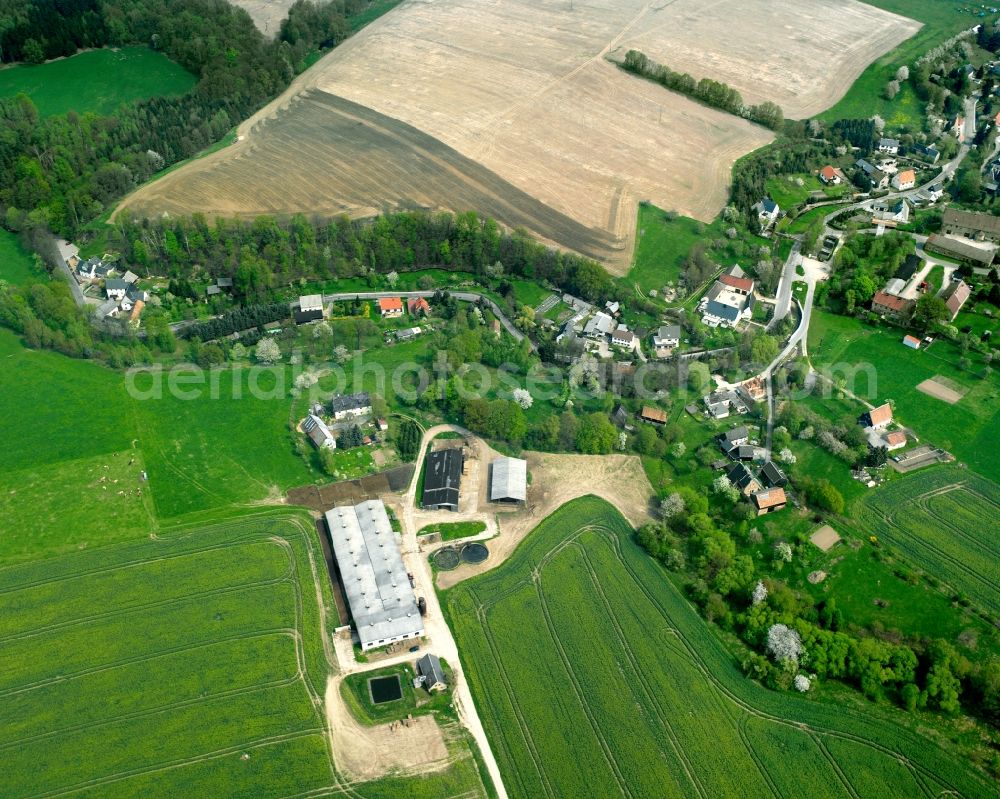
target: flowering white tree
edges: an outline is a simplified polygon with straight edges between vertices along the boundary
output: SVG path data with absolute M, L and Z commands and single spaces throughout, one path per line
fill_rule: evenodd
M 318 374 L 311 370 L 306 370 L 306 371 L 296 376 L 294 383 L 296 388 L 301 389 L 309 388 L 318 382 Z
M 815 434 L 815 430 L 813 426 L 807 426 L 801 430 L 798 437 L 803 440 L 808 440 L 813 438 Z
M 391 271 L 386 274 L 386 280 L 390 288 L 394 288 L 398 282 L 399 276 L 397 271 Z
M 793 683 L 796 690 L 803 693 L 809 691 L 811 684 L 809 678 L 799 673 L 794 679 Z
M 679 493 L 673 492 L 661 501 L 660 506 L 660 514 L 663 519 L 669 519 L 674 517 L 683 512 L 685 508 L 685 504 L 683 499 Z
M 628 437 L 626 431 L 620 431 L 618 438 L 618 448 L 620 451 L 624 451 L 627 449 L 628 441 Z
M 347 361 L 350 355 L 349 351 L 345 345 L 337 345 L 334 349 L 333 355 L 336 362 L 341 364 Z
M 686 446 L 684 442 L 680 441 L 675 444 L 671 449 L 671 453 L 672 457 L 676 458 L 680 458 L 685 454 L 686 450 Z
M 775 554 L 777 559 L 786 562 L 791 562 L 793 555 L 791 547 L 787 542 L 779 542 L 775 547 Z
M 317 339 L 323 337 L 332 335 L 332 328 L 327 321 L 321 321 L 313 326 L 313 337 Z
M 788 448 L 783 448 L 779 454 L 779 459 L 783 462 L 789 464 L 796 464 L 797 458 L 793 452 Z
M 798 632 L 782 624 L 778 623 L 771 626 L 768 631 L 766 648 L 776 662 L 790 661 L 796 664 L 801 653 L 801 640 Z
M 767 589 L 763 582 L 764 581 L 758 581 L 752 593 L 752 604 L 756 606 L 763 603 L 767 599 L 768 593 Z
M 513 400 L 523 409 L 529 409 L 533 404 L 533 397 L 528 390 L 521 388 L 516 388 L 512 393 Z
M 896 73 L 896 79 L 901 82 L 908 80 L 909 76 L 909 70 L 908 66 L 904 65 L 899 67 Z
M 281 352 L 278 343 L 272 338 L 267 337 L 261 340 L 257 345 L 255 349 L 255 356 L 260 363 L 270 364 L 281 360 Z
M 739 491 L 732 483 L 727 476 L 723 475 L 713 481 L 713 490 L 717 493 L 729 499 L 730 501 L 735 502 L 739 500 Z
M 885 121 L 880 116 L 876 115 L 872 117 L 872 118 L 876 131 L 880 133 L 884 130 L 885 126 Z

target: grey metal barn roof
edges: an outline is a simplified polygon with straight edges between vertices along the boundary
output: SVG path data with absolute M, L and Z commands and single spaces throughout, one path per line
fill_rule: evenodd
M 396 535 L 393 531 L 383 503 L 377 500 L 370 500 L 354 506 L 335 507 L 325 513 L 334 553 L 339 567 L 345 593 L 363 646 L 406 635 L 421 635 L 425 628 L 402 559 Z
M 450 448 L 429 453 L 426 459 L 422 503 L 426 507 L 446 505 L 458 506 L 460 486 L 464 459 L 461 449 Z
M 492 476 L 490 492 L 490 499 L 494 501 L 499 500 L 509 500 L 526 501 L 526 460 L 508 457 L 500 457 L 492 462 Z

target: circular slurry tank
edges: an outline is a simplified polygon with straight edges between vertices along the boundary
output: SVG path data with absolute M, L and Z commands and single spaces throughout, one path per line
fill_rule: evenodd
M 479 564 L 486 560 L 489 555 L 489 550 L 483 543 L 474 542 L 465 545 L 461 551 L 461 558 L 465 563 L 474 564 Z
M 460 564 L 460 557 L 459 552 L 453 547 L 449 546 L 436 551 L 432 556 L 434 564 L 438 569 L 446 571 L 455 569 Z

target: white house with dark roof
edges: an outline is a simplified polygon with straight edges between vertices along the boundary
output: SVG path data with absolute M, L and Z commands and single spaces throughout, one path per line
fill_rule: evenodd
M 894 155 L 898 153 L 900 145 L 900 141 L 889 138 L 881 138 L 878 144 L 878 151 L 882 153 L 890 154 Z
M 772 200 L 766 197 L 753 206 L 754 210 L 762 227 L 766 228 L 776 221 L 780 212 L 780 207 Z
M 698 309 L 702 314 L 702 321 L 710 327 L 731 326 L 737 326 L 741 321 L 751 318 L 755 301 L 754 295 L 744 293 L 739 289 L 716 281 L 699 303 Z
M 105 292 L 108 299 L 119 301 L 124 297 L 129 287 L 128 283 L 121 279 L 115 278 L 105 280 Z
M 336 422 L 372 413 L 371 395 L 367 392 L 360 392 L 355 394 L 334 396 L 330 402 L 331 413 Z
M 624 325 L 619 325 L 611 334 L 611 344 L 630 351 L 634 351 L 638 341 L 638 337 Z

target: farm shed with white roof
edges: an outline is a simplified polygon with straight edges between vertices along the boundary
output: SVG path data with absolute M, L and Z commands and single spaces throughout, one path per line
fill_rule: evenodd
M 493 461 L 490 494 L 491 501 L 519 502 L 526 502 L 526 484 L 527 472 L 525 460 L 509 457 L 500 457 Z

